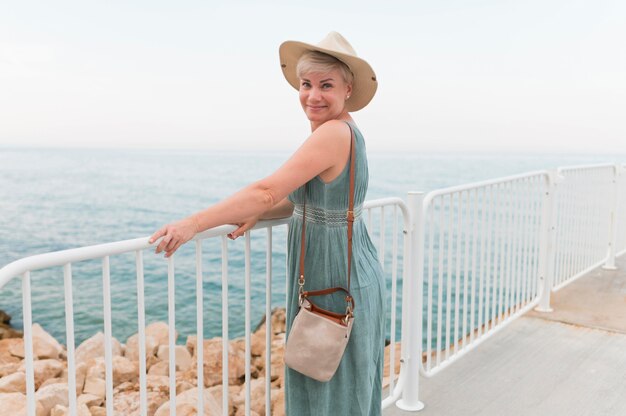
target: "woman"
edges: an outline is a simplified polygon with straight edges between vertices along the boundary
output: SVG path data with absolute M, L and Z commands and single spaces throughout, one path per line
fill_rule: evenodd
M 368 172 L 364 140 L 348 111 L 361 110 L 373 97 L 377 87 L 375 74 L 367 62 L 358 57 L 349 43 L 338 33 L 332 32 L 317 45 L 291 41 L 285 42 L 280 47 L 281 67 L 288 82 L 299 91 L 300 102 L 311 125 L 312 134 L 286 163 L 273 174 L 250 185 L 221 202 L 175 223 L 164 226 L 150 238 L 151 243 L 162 237 L 155 251 L 168 257 L 198 232 L 224 224 L 237 224 L 238 228 L 228 236 L 235 239 L 254 226 L 258 220 L 285 217 L 293 214 L 289 229 L 289 287 L 290 299 L 287 312 L 287 334 L 297 311 L 299 262 L 302 225 L 302 205 L 306 197 L 306 244 L 305 267 L 307 271 L 306 291 L 347 285 L 347 220 L 351 127 L 356 138 L 353 254 L 350 291 L 355 301 L 354 322 L 349 342 L 338 369 L 330 382 L 319 382 L 285 367 L 285 398 L 286 414 L 290 416 L 321 415 L 380 415 L 384 341 L 384 281 L 377 255 L 359 213 L 367 190 Z M 339 295 L 320 300 L 319 306 L 341 312 L 345 310 L 345 299 Z

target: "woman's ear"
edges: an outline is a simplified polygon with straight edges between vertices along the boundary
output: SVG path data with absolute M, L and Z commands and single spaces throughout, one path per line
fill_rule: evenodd
M 349 98 L 352 93 L 352 85 L 350 84 L 348 84 L 346 90 L 346 100 L 349 99 Z

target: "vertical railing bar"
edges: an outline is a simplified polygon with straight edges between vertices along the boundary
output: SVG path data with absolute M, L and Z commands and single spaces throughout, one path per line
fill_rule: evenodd
M 556 200 L 554 205 L 557 212 L 557 225 L 555 243 L 555 267 L 553 276 L 554 282 L 559 282 L 564 273 L 565 259 L 565 252 L 563 249 L 566 238 L 567 231 L 565 226 L 567 218 L 566 218 L 564 210 L 564 205 L 562 204 L 564 187 L 564 183 L 560 183 L 559 186 L 560 190 L 557 194 Z
M 511 297 L 512 267 L 512 262 L 513 252 L 512 248 L 513 244 L 514 224 L 514 210 L 513 206 L 514 202 L 514 196 L 509 182 L 507 185 L 507 208 L 506 212 L 507 224 L 507 237 L 506 254 L 505 281 L 504 312 L 503 317 L 505 321 L 511 316 L 511 305 L 510 301 Z
M 492 260 L 493 250 L 492 237 L 494 217 L 494 198 L 495 200 L 494 189 L 495 185 L 491 185 L 485 188 L 489 191 L 489 202 L 487 212 L 487 236 L 486 243 L 487 247 L 486 251 L 487 261 L 486 259 L 485 286 L 485 306 L 484 317 L 485 322 L 484 324 L 485 332 L 488 332 L 493 326 L 493 321 L 489 320 L 490 313 L 492 306 L 492 290 L 493 286 L 492 281 L 493 277 L 492 268 Z
M 583 203 L 579 209 L 577 227 L 578 233 L 577 240 L 576 238 L 577 244 L 575 262 L 575 266 L 572 275 L 577 274 L 581 267 L 582 263 L 582 259 L 584 251 L 584 233 L 586 230 L 584 229 L 585 223 L 584 219 L 586 213 L 585 209 L 587 205 L 584 196 L 588 190 L 583 182 L 581 186 L 582 190 L 582 195 Z M 577 177 L 580 172 L 577 171 Z
M 175 350 L 176 346 L 175 341 L 175 280 L 174 256 L 167 257 L 168 275 L 168 329 L 169 361 L 169 377 L 170 415 L 176 415 L 176 371 Z
M 543 196 L 547 191 L 547 185 L 545 179 L 543 176 L 538 177 L 536 186 L 540 189 L 539 197 L 536 197 L 534 203 L 535 231 L 536 229 L 535 238 L 535 244 L 534 257 L 535 261 L 533 271 L 534 269 L 533 277 L 531 280 L 531 290 L 533 299 L 536 299 L 538 294 L 538 287 L 541 263 L 540 259 L 541 253 L 542 223 L 543 202 L 544 196 Z
M 428 256 L 429 254 L 428 268 L 429 266 L 428 275 L 428 285 L 427 308 L 427 358 L 427 371 L 431 370 L 432 340 L 433 302 L 433 294 L 434 254 L 434 234 L 435 226 L 434 221 L 435 199 L 432 199 L 429 208 L 429 218 L 428 223 L 429 239 Z M 403 288 L 408 287 L 407 280 L 403 280 Z M 414 253 L 409 254 L 412 256 L 418 254 Z M 403 262 L 405 270 L 407 266 Z
M 576 229 L 574 225 L 576 216 L 575 212 L 576 204 L 580 202 L 577 200 L 572 200 L 570 199 L 572 184 L 571 176 L 565 176 L 564 184 L 567 186 L 567 190 L 562 201 L 564 207 L 565 205 L 567 212 L 567 225 L 568 229 L 567 240 L 568 238 L 566 257 L 566 270 L 558 280 L 554 281 L 559 284 L 564 281 L 573 274 L 574 245 Z
M 462 348 L 466 348 L 468 339 L 467 326 L 468 312 L 467 308 L 468 303 L 467 301 L 468 297 L 469 259 L 469 246 L 470 248 L 469 240 L 471 236 L 470 231 L 472 224 L 469 217 L 471 213 L 470 200 L 470 191 L 462 191 L 462 196 L 464 192 L 467 200 L 466 204 L 467 210 L 466 220 L 464 223 L 464 240 L 465 248 L 463 272 L 463 280 L 464 284 L 463 295 L 463 328 L 462 333 L 463 339 Z
M 71 263 L 64 264 L 64 278 L 65 300 L 66 335 L 67 353 L 68 389 L 69 411 L 71 415 L 76 414 L 77 403 L 76 402 L 76 381 L 75 358 L 74 320 L 73 303 L 72 274 Z
M 570 278 L 570 276 L 574 275 L 577 245 L 578 241 L 578 213 L 579 207 L 582 201 L 578 198 L 572 198 L 571 196 L 576 186 L 576 178 L 573 174 L 573 172 L 569 172 L 569 176 L 566 176 L 566 182 L 569 177 L 568 186 L 570 188 L 567 196 L 566 205 L 570 207 L 570 216 L 569 220 L 570 228 L 570 233 L 569 237 L 570 241 L 568 245 L 569 250 L 568 253 L 568 272 L 559 282 L 559 284 Z
M 385 219 L 385 208 L 383 205 L 381 208 L 380 229 L 379 252 L 378 251 L 379 257 L 379 261 L 381 265 L 382 270 L 385 271 Z
M 22 277 L 22 295 L 23 321 L 23 326 L 24 336 L 23 334 L 25 356 L 26 378 L 27 404 L 27 412 L 28 416 L 36 416 L 36 405 L 34 379 L 33 349 L 32 332 L 32 315 L 30 271 L 26 271 Z
M 499 224 L 499 228 L 501 232 L 499 255 L 499 268 L 498 272 L 499 278 L 498 301 L 498 323 L 502 323 L 505 319 L 506 309 L 506 268 L 507 258 L 506 253 L 508 245 L 508 238 L 509 234 L 508 223 L 508 217 L 507 212 L 509 204 L 507 188 L 506 184 L 502 184 L 500 188 L 501 204 Z
M 476 306 L 476 301 L 475 296 L 477 279 L 476 274 L 477 243 L 478 225 L 478 190 L 475 189 L 473 193 L 474 194 L 473 205 L 473 229 L 472 233 L 473 237 L 472 242 L 472 254 L 471 283 L 471 291 L 470 322 L 470 344 L 474 341 Z
M 251 240 L 250 231 L 246 231 L 245 235 L 244 274 L 245 310 L 244 314 L 245 328 L 245 373 L 244 377 L 245 381 L 245 415 L 250 416 L 251 404 L 251 347 L 251 322 L 250 311 L 251 307 L 250 302 L 250 296 L 251 290 L 250 286 L 251 276 L 250 258 L 251 254 L 251 249 L 250 244 Z
M 478 312 L 478 334 L 480 338 L 483 334 L 484 326 L 485 323 L 483 317 L 484 298 L 485 288 L 485 255 L 486 250 L 485 246 L 486 234 L 486 202 L 488 198 L 487 195 L 487 191 L 486 187 L 481 189 L 482 190 L 481 211 L 481 229 L 480 238 L 481 242 L 480 253 L 479 289 L 478 303 L 479 301 Z
M 202 240 L 198 239 L 195 243 L 196 277 L 196 309 L 197 315 L 196 322 L 197 324 L 196 335 L 197 373 L 197 388 L 198 386 L 197 406 L 196 410 L 198 415 L 204 415 L 204 367 L 204 336 L 203 331 L 204 327 L 203 304 L 204 297 L 203 292 L 203 274 L 202 259 L 203 253 Z
M 228 407 L 229 380 L 228 376 L 229 372 L 228 358 L 229 346 L 229 333 L 228 310 L 228 249 L 226 237 L 222 235 L 222 274 L 221 278 L 222 288 L 222 398 L 223 416 L 228 416 L 229 405 Z
M 453 250 L 452 246 L 453 236 L 453 205 L 454 195 L 452 192 L 449 196 L 448 228 L 448 242 L 446 262 L 447 266 L 446 299 L 446 334 L 445 357 L 446 361 L 449 358 L 451 341 L 451 325 L 452 281 L 452 254 Z
M 111 302 L 110 279 L 110 265 L 109 256 L 105 256 L 103 259 L 103 298 L 105 341 L 105 348 L 106 394 L 106 401 L 107 415 L 113 415 L 113 383 L 112 360 L 112 339 L 111 316 Z
M 266 335 L 265 344 L 266 348 L 265 371 L 265 412 L 266 416 L 271 416 L 271 334 L 272 336 L 271 308 L 272 304 L 271 300 L 272 296 L 272 288 L 271 284 L 272 280 L 272 253 L 273 249 L 272 234 L 273 227 L 267 227 L 266 250 L 266 311 L 265 309 Z
M 501 284 L 500 274 L 498 271 L 500 264 L 500 243 L 503 237 L 503 234 L 501 228 L 502 208 L 501 203 L 501 198 L 502 194 L 500 185 L 499 184 L 495 186 L 495 194 L 494 198 L 495 202 L 495 222 L 494 241 L 493 245 L 494 249 L 493 279 L 494 283 L 492 294 L 493 299 L 491 320 L 494 327 L 500 322 L 500 316 L 498 312 L 500 308 L 500 293 L 502 285 Z
M 397 275 L 398 261 L 397 257 L 398 251 L 398 214 L 397 205 L 393 205 L 393 209 L 392 248 L 392 264 L 391 269 L 392 277 L 391 300 L 391 312 L 390 335 L 390 356 L 389 389 L 388 389 L 390 397 L 393 393 L 395 382 L 395 343 L 396 319 L 397 289 Z
M 461 297 L 460 288 L 461 275 L 460 264 L 461 255 L 460 254 L 462 241 L 461 234 L 462 210 L 462 199 L 463 193 L 459 192 L 457 197 L 456 224 L 456 233 L 455 231 L 456 241 L 455 278 L 455 296 L 454 335 L 454 351 L 456 354 L 459 350 L 459 328 L 460 324 L 459 321 L 460 295 Z
M 519 276 L 519 238 L 521 222 L 520 219 L 520 196 L 517 185 L 518 185 L 518 181 L 514 181 L 514 223 L 513 246 L 512 250 L 513 254 L 512 277 L 512 281 L 511 285 L 512 289 L 511 311 L 513 315 L 518 309 L 517 301 Z
M 437 281 L 438 286 L 437 319 L 436 353 L 436 364 L 439 365 L 441 357 L 442 330 L 443 318 L 442 316 L 443 312 L 443 296 L 444 266 L 443 262 L 444 256 L 444 235 L 445 231 L 444 220 L 444 214 L 443 216 L 445 201 L 445 197 L 441 196 L 440 200 L 439 223 L 438 266 Z
M 523 238 L 522 261 L 521 283 L 520 306 L 525 306 L 527 302 L 527 297 L 528 267 L 529 255 L 528 257 L 529 245 L 529 237 L 531 230 L 529 203 L 531 197 L 530 194 L 530 177 L 522 181 L 523 187 L 522 199 L 523 203 L 522 209 L 523 215 Z
M 136 250 L 135 255 L 137 286 L 138 328 L 139 356 L 139 371 L 140 393 L 140 413 L 142 416 L 146 416 L 147 412 L 147 393 L 146 370 L 146 357 L 145 334 L 145 303 L 144 280 L 144 275 L 143 256 L 141 250 Z

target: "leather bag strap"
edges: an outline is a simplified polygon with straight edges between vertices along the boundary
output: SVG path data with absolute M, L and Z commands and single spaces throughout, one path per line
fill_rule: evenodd
M 346 216 L 347 222 L 348 256 L 347 265 L 348 269 L 347 274 L 347 289 L 339 288 L 325 289 L 321 291 L 314 291 L 304 292 L 303 288 L 305 280 L 305 269 L 304 264 L 306 237 L 305 239 L 306 221 L 306 194 L 307 188 L 305 183 L 303 201 L 303 213 L 301 241 L 300 268 L 299 284 L 301 289 L 300 295 L 317 296 L 332 293 L 338 290 L 342 290 L 348 293 L 346 301 L 351 304 L 354 309 L 354 301 L 349 292 L 350 288 L 350 284 L 352 252 L 352 243 L 354 216 L 354 201 L 356 145 L 355 133 L 350 123 L 346 121 L 346 123 L 349 127 L 351 132 L 349 186 L 349 205 Z

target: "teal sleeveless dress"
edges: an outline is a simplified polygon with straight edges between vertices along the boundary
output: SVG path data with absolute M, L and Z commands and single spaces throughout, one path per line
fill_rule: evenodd
M 375 248 L 368 234 L 361 212 L 368 185 L 368 169 L 364 139 L 355 125 L 349 124 L 354 128 L 356 145 L 355 186 L 355 220 L 353 230 L 353 253 L 350 291 L 355 299 L 355 318 L 350 339 L 339 366 L 332 379 L 327 382 L 319 382 L 285 366 L 285 403 L 287 416 L 381 416 L 382 384 L 384 358 L 385 286 L 383 274 Z M 301 245 L 303 193 L 306 189 L 305 272 L 305 290 L 315 290 L 338 286 L 347 287 L 347 232 L 346 211 L 348 207 L 349 175 L 349 162 L 340 175 L 331 182 L 325 183 L 317 176 L 288 196 L 295 206 L 288 233 L 288 278 L 287 335 L 298 309 L 298 282 Z M 316 303 L 324 308 L 341 313 L 345 312 L 344 295 L 340 293 L 315 298 Z

